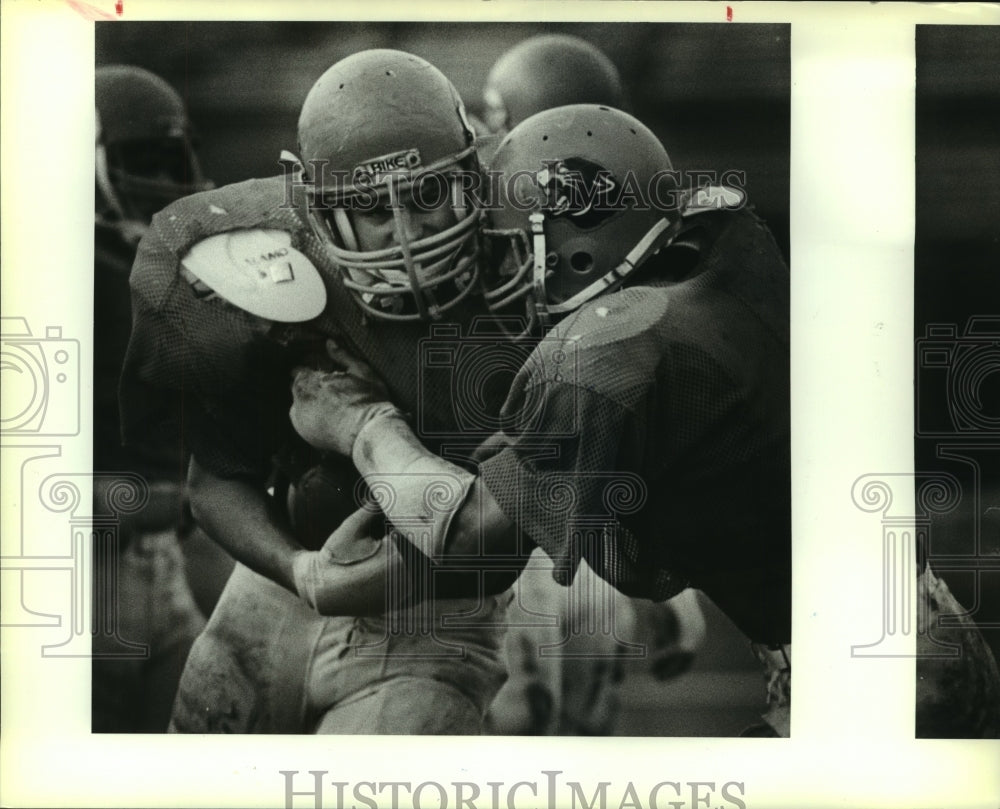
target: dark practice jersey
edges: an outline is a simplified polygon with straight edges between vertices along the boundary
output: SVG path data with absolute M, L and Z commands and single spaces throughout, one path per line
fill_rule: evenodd
M 275 459 L 291 467 L 292 478 L 316 461 L 292 429 L 288 416 L 292 371 L 299 364 L 315 364 L 324 351 L 324 339 L 332 338 L 367 361 L 387 384 L 393 403 L 412 416 L 422 437 L 431 449 L 439 452 L 442 440 L 459 440 L 463 434 L 453 407 L 453 392 L 447 381 L 449 368 L 434 368 L 434 380 L 428 380 L 421 353 L 440 342 L 455 346 L 467 335 L 472 317 L 486 312 L 473 303 L 453 308 L 446 334 L 436 324 L 385 322 L 366 317 L 342 284 L 302 212 L 287 203 L 284 177 L 244 182 L 187 197 L 158 213 L 140 245 L 132 275 L 133 328 L 120 391 L 124 435 L 129 444 L 183 437 L 200 464 L 219 476 L 265 480 Z M 201 296 L 180 272 L 180 260 L 193 245 L 215 234 L 253 228 L 284 230 L 291 235 L 291 246 L 307 256 L 320 273 L 328 296 L 325 311 L 309 322 L 293 324 L 269 323 L 213 296 Z M 479 404 L 495 415 L 510 379 Z
M 545 337 L 518 375 L 505 405 L 505 418 L 522 418 L 522 430 L 505 435 L 505 446 L 479 466 L 484 482 L 507 516 L 554 559 L 561 582 L 571 581 L 581 558 L 618 589 L 633 596 L 663 600 L 689 584 L 705 591 L 754 641 L 790 642 L 789 273 L 769 232 L 751 212 L 702 214 L 710 245 L 703 249 L 695 274 L 679 284 L 662 284 L 653 267 L 639 284 L 594 300 L 565 319 Z

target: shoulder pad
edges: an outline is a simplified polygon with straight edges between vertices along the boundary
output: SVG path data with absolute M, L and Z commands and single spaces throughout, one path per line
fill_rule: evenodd
M 712 211 L 741 209 L 746 203 L 746 194 L 741 189 L 725 186 L 708 185 L 693 190 L 683 206 L 683 216 L 689 216 Z
M 257 228 L 237 230 L 216 234 L 197 243 L 181 259 L 182 264 L 189 272 L 228 302 L 254 315 L 277 322 L 301 322 L 313 319 L 323 312 L 326 304 L 326 290 L 318 271 L 308 257 L 291 246 L 291 236 L 287 231 Z

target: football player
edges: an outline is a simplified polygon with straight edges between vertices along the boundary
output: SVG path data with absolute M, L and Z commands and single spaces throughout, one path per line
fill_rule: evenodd
M 667 151 L 642 122 L 606 106 L 574 105 L 538 113 L 514 128 L 500 144 L 491 166 L 501 174 L 500 197 L 487 232 L 500 244 L 500 281 L 487 296 L 500 309 L 523 301 L 532 320 L 550 329 L 517 375 L 504 406 L 505 431 L 484 444 L 476 477 L 445 534 L 425 539 L 421 550 L 444 566 L 457 555 L 512 552 L 523 534 L 549 556 L 559 583 L 570 584 L 583 563 L 624 595 L 662 601 L 694 586 L 714 601 L 751 640 L 768 673 L 768 733 L 788 735 L 790 606 L 789 274 L 771 234 L 734 189 L 677 189 Z M 432 467 L 435 459 L 416 439 L 403 417 L 385 406 L 369 370 L 356 362 L 346 374 L 302 371 L 295 377 L 292 422 L 310 444 L 349 455 L 366 478 Z M 398 514 L 420 513 L 420 504 L 396 497 Z M 350 363 L 341 348 L 330 348 L 341 363 Z
M 602 735 L 612 733 L 618 720 L 622 692 L 629 687 L 624 677 L 637 669 L 627 665 L 630 655 L 645 655 L 654 675 L 665 680 L 688 669 L 704 633 L 704 618 L 692 589 L 660 604 L 626 598 L 584 566 L 569 591 L 553 582 L 546 555 L 538 549 L 515 586 L 516 595 L 508 609 L 509 628 L 504 642 L 508 676 L 488 716 L 492 732 L 513 734 Z M 625 93 L 618 70 L 606 54 L 585 39 L 565 34 L 544 34 L 525 39 L 501 55 L 490 70 L 483 92 L 486 127 L 494 135 L 480 140 L 495 149 L 504 133 L 525 119 L 546 109 L 579 103 L 591 103 L 626 109 Z M 614 613 L 614 628 L 595 630 L 595 611 Z M 539 625 L 538 615 L 559 616 L 555 625 Z M 538 651 L 545 646 L 551 651 L 546 657 Z
M 501 55 L 490 70 L 483 90 L 484 122 L 490 132 L 503 135 L 522 121 L 540 111 L 566 105 L 582 103 L 603 104 L 621 109 L 626 107 L 622 82 L 616 66 L 601 50 L 584 39 L 566 34 L 544 34 L 525 39 Z
M 160 443 L 141 452 L 125 452 L 121 446 L 117 397 L 118 381 L 130 331 L 130 301 L 128 279 L 138 243 L 154 213 L 166 204 L 207 187 L 192 143 L 190 122 L 180 96 L 164 79 L 136 66 L 108 65 L 95 71 L 96 139 L 95 209 L 94 494 L 95 515 L 113 515 L 114 492 L 119 485 L 134 485 L 134 475 L 142 475 L 149 488 L 144 508 L 119 520 L 117 553 L 97 554 L 96 604 L 111 611 L 97 622 L 103 629 L 93 635 L 92 719 L 94 732 L 145 732 L 165 730 L 184 660 L 204 621 L 187 582 L 179 537 L 191 534 L 191 520 L 185 519 L 184 460 L 176 445 Z M 121 643 L 147 645 L 146 657 Z
M 142 243 L 131 279 L 135 320 L 122 386 L 124 433 L 138 443 L 170 426 L 181 430 L 192 452 L 189 482 L 194 517 L 239 562 L 184 669 L 171 729 L 191 732 L 475 733 L 505 674 L 498 659 L 497 600 L 460 584 L 428 608 L 387 601 L 380 576 L 389 561 L 401 571 L 407 592 L 423 581 L 422 559 L 408 556 L 408 544 L 326 536 L 356 507 L 357 472 L 349 462 L 323 457 L 298 438 L 288 421 L 290 373 L 296 366 L 327 362 L 323 347 L 329 338 L 367 360 L 388 383 L 381 394 L 406 411 L 422 408 L 435 435 L 456 434 L 448 389 L 421 389 L 419 346 L 433 322 L 463 323 L 487 311 L 479 294 L 479 210 L 460 182 L 463 172 L 477 172 L 474 138 L 458 94 L 448 79 L 425 60 L 400 51 L 368 50 L 345 58 L 323 73 L 304 101 L 298 124 L 298 155 L 286 154 L 282 176 L 244 182 L 187 198 L 158 214 Z M 414 180 L 426 174 L 447 186 L 435 204 L 418 204 Z M 447 485 L 460 500 L 472 475 L 450 462 Z M 450 515 L 442 512 L 423 526 L 434 536 L 446 531 Z M 381 518 L 377 507 L 359 513 L 362 525 Z M 500 593 L 514 577 L 508 574 L 493 590 Z
M 520 530 L 547 553 L 561 582 L 570 582 L 583 560 L 622 593 L 659 599 L 690 585 L 706 593 L 746 633 L 765 670 L 768 706 L 764 725 L 748 729 L 744 735 L 790 735 L 790 531 L 788 273 L 770 233 L 733 188 L 697 189 L 679 194 L 650 190 L 655 206 L 635 190 L 657 188 L 654 177 L 670 177 L 669 160 L 656 138 L 635 119 L 605 107 L 575 106 L 538 114 L 513 130 L 499 148 L 494 165 L 509 181 L 498 186 L 509 194 L 493 212 L 492 233 L 508 241 L 499 301 L 525 300 L 536 320 L 554 324 L 518 375 L 501 414 L 513 427 L 485 444 L 477 476 L 443 540 L 423 544 L 442 563 L 483 546 L 495 553 L 517 549 Z M 1000 731 L 998 664 L 969 615 L 922 558 L 917 569 L 918 736 L 995 737 Z M 433 462 L 400 415 L 386 408 L 370 369 L 331 348 L 350 373 L 333 375 L 304 371 L 296 377 L 292 422 L 311 443 L 351 454 L 367 478 L 412 467 L 427 473 Z M 941 655 L 941 640 L 960 648 L 959 655 Z M 419 512 L 415 504 L 400 503 L 397 512 Z

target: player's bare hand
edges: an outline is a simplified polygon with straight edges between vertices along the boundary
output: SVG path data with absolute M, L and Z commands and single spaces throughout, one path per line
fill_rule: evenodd
M 384 384 L 366 363 L 329 341 L 326 349 L 339 370 L 328 371 L 309 368 L 298 368 L 294 373 L 292 386 L 293 402 L 290 412 L 291 424 L 306 442 L 319 449 L 337 452 L 350 457 L 357 435 L 369 421 L 380 416 L 399 412 L 390 402 L 388 392 Z

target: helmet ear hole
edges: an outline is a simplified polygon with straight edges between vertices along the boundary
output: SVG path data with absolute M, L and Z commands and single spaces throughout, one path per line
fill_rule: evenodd
M 583 251 L 576 251 L 570 257 L 570 266 L 573 271 L 583 274 L 588 273 L 594 268 L 594 260 L 591 253 Z

